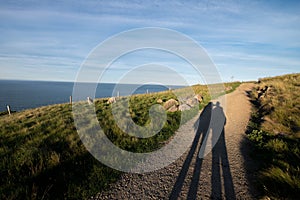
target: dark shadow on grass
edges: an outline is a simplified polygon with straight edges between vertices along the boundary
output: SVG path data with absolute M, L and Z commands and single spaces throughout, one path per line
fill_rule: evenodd
M 4 185 L 0 189 L 0 199 L 83 199 L 87 199 L 101 191 L 107 189 L 109 184 L 114 182 L 119 179 L 121 173 L 102 164 L 86 151 L 79 138 L 74 139 L 73 147 L 65 136 L 60 134 L 51 134 L 47 137 L 42 139 L 37 136 L 34 137 L 41 140 L 30 147 L 29 145 L 24 145 L 19 148 L 15 148 L 9 152 L 10 155 L 2 158 L 14 160 L 19 149 L 25 149 L 24 153 L 28 153 L 28 159 L 21 165 L 15 161 L 16 165 L 11 165 L 9 169 L 0 171 L 1 178 L 0 185 Z M 28 136 L 23 137 L 18 136 L 15 141 L 9 141 L 8 145 L 10 144 L 21 145 L 21 142 L 25 143 Z M 25 154 L 23 158 L 20 156 L 21 159 L 25 158 Z
M 107 189 L 108 183 L 112 183 L 116 181 L 120 176 L 120 172 L 107 167 L 102 164 L 94 158 L 87 152 L 85 152 L 55 167 L 45 171 L 38 176 L 34 178 L 32 184 L 36 184 L 38 186 L 37 195 L 37 199 L 85 199 L 90 197 L 105 189 Z
M 259 199 L 262 195 L 262 191 L 258 189 L 264 187 L 258 181 L 258 173 L 261 163 L 260 163 L 253 159 L 256 155 L 256 157 L 261 155 L 264 156 L 255 147 L 253 143 L 247 138 L 247 134 L 249 134 L 255 129 L 260 129 L 260 126 L 263 121 L 261 113 L 257 113 L 254 115 L 253 113 L 250 119 L 250 123 L 248 124 L 246 132 L 244 137 L 240 145 L 240 150 L 243 157 L 244 163 L 243 167 L 246 171 L 246 176 L 248 184 L 248 189 L 253 199 Z M 247 93 L 248 99 L 254 108 L 259 109 L 260 105 L 260 103 L 256 98 L 252 96 L 251 90 L 245 92 Z

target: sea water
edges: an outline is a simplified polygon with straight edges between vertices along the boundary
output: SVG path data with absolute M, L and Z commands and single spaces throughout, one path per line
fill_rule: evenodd
M 0 80 L 0 111 L 5 111 L 8 104 L 13 111 L 20 111 L 26 109 L 49 105 L 54 104 L 65 103 L 69 102 L 70 95 L 72 97 L 74 82 L 62 82 L 40 81 L 32 81 L 10 80 Z M 96 85 L 96 91 L 94 94 L 95 98 L 101 98 L 115 96 L 118 94 L 121 96 L 127 96 L 133 94 L 140 94 L 157 92 L 162 91 L 170 89 L 168 88 L 175 89 L 183 86 L 173 86 L 151 85 L 120 84 L 118 86 L 118 91 L 114 91 L 116 84 L 110 83 L 103 83 L 99 84 L 85 83 L 88 84 Z

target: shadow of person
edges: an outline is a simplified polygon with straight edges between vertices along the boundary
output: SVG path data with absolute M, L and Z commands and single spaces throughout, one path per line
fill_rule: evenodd
M 222 199 L 222 186 L 221 173 L 223 177 L 224 190 L 224 194 L 226 199 L 236 199 L 235 194 L 230 167 L 228 159 L 226 144 L 224 127 L 226 123 L 226 118 L 222 108 L 219 102 L 217 102 L 215 107 L 212 111 L 212 117 L 211 128 L 212 136 L 211 140 L 213 149 L 212 150 L 212 166 L 211 185 L 212 183 L 211 198 L 214 199 Z
M 204 142 L 203 141 L 206 135 L 209 130 L 210 118 L 211 120 L 212 103 L 210 102 L 203 110 L 197 121 L 195 122 L 194 127 L 196 130 L 196 134 L 194 139 L 190 150 L 185 160 L 180 172 L 174 185 L 171 193 L 169 197 L 169 199 L 176 199 L 178 198 L 180 193 L 189 168 L 193 157 L 194 156 L 198 146 L 200 140 L 200 136 L 202 138 L 200 144 Z M 198 171 L 196 173 L 200 174 L 201 166 L 201 162 L 197 163 L 198 167 L 197 168 Z M 198 184 L 198 180 L 194 180 L 197 182 Z M 196 190 L 197 192 L 197 186 L 196 188 L 195 186 Z
M 190 185 L 187 199 L 195 199 L 197 198 L 197 194 L 198 186 L 200 180 L 200 176 L 203 160 L 203 155 L 202 157 L 198 156 L 197 155 L 199 155 L 202 148 L 207 146 L 207 137 L 209 133 L 212 114 L 213 103 L 211 102 L 210 101 L 207 107 L 207 112 L 202 116 L 200 116 L 198 126 L 198 131 L 199 135 L 202 135 L 201 141 L 199 147 L 199 149 L 196 155 L 197 157 L 196 156 L 196 161 L 194 169 L 193 174 Z
M 179 196 L 193 158 L 193 156 L 196 156 L 196 160 L 188 193 L 187 199 L 196 199 L 198 187 L 200 181 L 200 177 L 203 159 L 206 155 L 212 151 L 211 186 L 212 184 L 211 193 L 211 199 L 222 199 L 225 195 L 225 199 L 236 199 L 227 153 L 224 127 L 226 123 L 226 118 L 222 107 L 218 101 L 213 109 L 213 103 L 210 102 L 204 109 L 194 126 L 197 130 L 190 150 L 174 185 L 171 193 L 168 199 L 177 199 Z M 222 189 L 224 190 L 224 196 L 222 195 Z M 197 153 L 195 152 L 199 149 Z

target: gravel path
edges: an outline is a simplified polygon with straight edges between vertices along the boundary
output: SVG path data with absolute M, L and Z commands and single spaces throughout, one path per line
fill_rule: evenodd
M 173 163 L 162 169 L 150 173 L 140 174 L 123 174 L 120 180 L 111 186 L 109 190 L 99 194 L 93 199 L 253 199 L 257 198 L 258 194 L 249 182 L 253 182 L 254 177 L 252 174 L 256 169 L 256 165 L 250 158 L 246 156 L 249 151 L 248 145 L 244 138 L 247 124 L 250 116 L 251 106 L 246 95 L 246 91 L 251 89 L 252 84 L 242 84 L 233 92 L 226 95 L 226 124 L 224 130 L 212 151 L 202 159 L 198 158 L 199 150 L 202 143 L 206 143 L 203 136 L 208 129 L 208 124 L 211 114 L 210 108 L 204 110 L 196 123 L 199 123 L 199 127 L 192 145 L 189 150 Z M 196 120 L 194 119 L 187 123 L 178 130 L 180 132 L 193 132 Z

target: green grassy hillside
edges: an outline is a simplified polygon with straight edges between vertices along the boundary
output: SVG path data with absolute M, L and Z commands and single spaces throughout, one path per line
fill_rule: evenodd
M 277 77 L 260 79 L 255 88 L 251 91 L 250 96 L 254 107 L 251 120 L 249 124 L 248 138 L 254 143 L 256 148 L 253 154 L 256 159 L 261 163 L 261 170 L 258 175 L 259 187 L 264 190 L 265 194 L 274 199 L 298 199 L 300 192 L 300 103 L 300 74 L 293 74 Z
M 0 199 L 78 199 L 87 198 L 102 190 L 106 189 L 108 185 L 118 179 L 121 173 L 102 164 L 89 154 L 80 140 L 75 127 L 72 112 L 72 106 L 68 104 L 58 104 L 14 113 L 10 116 L 4 113 L 0 118 Z M 178 128 L 180 120 L 181 112 L 179 111 L 167 113 L 167 121 L 162 130 L 156 135 L 150 138 L 145 139 L 141 139 L 129 136 L 120 130 L 113 119 L 111 105 L 107 103 L 107 99 L 99 99 L 95 101 L 96 113 L 101 126 L 110 140 L 116 145 L 124 149 L 136 152 L 148 152 L 161 147 L 165 141 L 169 139 Z M 133 120 L 138 124 L 142 125 L 148 123 L 148 110 L 154 104 L 156 104 L 158 99 L 165 101 L 171 98 L 176 98 L 171 91 L 157 93 L 140 95 L 135 95 L 130 98 L 130 114 Z M 203 95 L 204 101 L 200 104 L 198 108 L 185 111 L 185 122 L 192 117 L 205 105 L 211 100 L 206 86 L 197 85 L 193 87 L 194 91 Z M 240 83 L 225 84 L 229 92 L 235 89 Z M 184 92 L 186 89 L 180 89 L 176 92 Z

